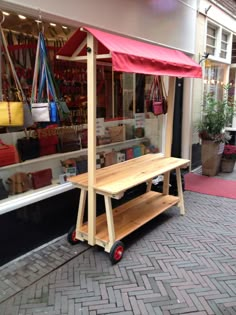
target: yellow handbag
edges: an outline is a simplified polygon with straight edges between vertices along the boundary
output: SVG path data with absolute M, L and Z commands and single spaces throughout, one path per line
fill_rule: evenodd
M 23 108 L 23 102 L 15 102 L 11 101 L 7 102 L 8 101 L 3 101 L 1 102 L 0 103 L 0 126 L 22 126 L 24 121 Z
M 15 101 L 7 101 L 1 100 L 0 103 L 0 126 L 8 127 L 13 126 L 23 126 L 24 122 L 24 113 L 23 92 L 20 83 L 13 65 L 7 46 L 6 40 L 1 26 L 0 28 L 3 45 L 9 62 L 14 80 L 16 87 L 16 97 L 19 100 Z

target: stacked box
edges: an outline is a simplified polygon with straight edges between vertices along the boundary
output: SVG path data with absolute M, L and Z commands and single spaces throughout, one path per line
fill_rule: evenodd
M 126 161 L 125 160 L 125 153 L 121 152 L 117 152 L 116 155 L 116 162 L 118 163 Z
M 97 153 L 96 156 L 96 167 L 97 169 L 101 168 L 105 166 L 105 161 L 104 152 L 99 152 L 101 153 Z

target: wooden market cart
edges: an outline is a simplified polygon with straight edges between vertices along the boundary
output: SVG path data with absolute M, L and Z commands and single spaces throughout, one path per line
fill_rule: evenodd
M 72 183 L 81 190 L 76 228 L 70 231 L 68 236 L 72 243 L 85 240 L 92 246 L 96 244 L 103 247 L 110 254 L 110 258 L 113 263 L 117 262 L 123 257 L 124 246 L 121 240 L 133 231 L 174 205 L 179 205 L 181 215 L 185 213 L 180 169 L 189 165 L 189 160 L 171 157 L 172 132 L 174 108 L 175 76 L 202 78 L 201 67 L 190 58 L 181 52 L 109 33 L 96 29 L 86 27 L 82 29 L 78 29 L 58 53 L 58 59 L 81 61 L 87 60 L 88 108 L 88 172 L 68 179 Z M 169 82 L 167 128 L 165 146 L 165 154 L 149 154 L 100 169 L 96 169 L 96 60 L 111 63 L 114 71 L 141 73 L 155 75 L 169 75 Z M 112 210 L 112 198 L 120 199 L 126 190 L 144 182 L 148 183 L 146 193 Z M 178 196 L 169 196 L 169 178 L 172 170 L 176 171 L 177 178 Z M 152 179 L 159 175 L 164 175 L 163 193 L 151 192 Z M 105 213 L 96 218 L 96 194 L 104 195 L 105 207 Z M 88 221 L 84 223 L 84 215 L 86 199 L 88 197 Z

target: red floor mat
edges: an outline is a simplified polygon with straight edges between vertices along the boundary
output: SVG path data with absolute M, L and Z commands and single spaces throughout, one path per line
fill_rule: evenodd
M 204 176 L 191 173 L 189 173 L 185 175 L 185 190 L 191 191 L 204 194 L 224 197 L 227 198 L 236 199 L 236 181 L 221 179 L 213 177 Z

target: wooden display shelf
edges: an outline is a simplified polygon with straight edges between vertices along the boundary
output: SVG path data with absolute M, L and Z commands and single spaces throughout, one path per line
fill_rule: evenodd
M 113 212 L 115 235 L 115 241 L 120 240 L 143 225 L 163 212 L 179 202 L 179 197 L 168 195 L 164 195 L 160 193 L 152 191 L 150 191 L 114 209 Z M 104 213 L 96 218 L 96 233 L 95 238 L 99 245 L 102 243 L 107 244 L 109 241 L 106 213 Z M 84 239 L 87 239 L 88 233 L 88 224 L 86 223 L 79 228 L 78 234 L 82 234 Z
M 156 177 L 170 171 L 180 167 L 185 167 L 189 164 L 189 160 L 182 159 L 171 157 L 163 157 L 163 155 L 157 154 L 147 154 L 140 157 L 117 164 L 112 165 L 107 167 L 96 170 L 96 183 L 94 184 L 94 188 L 98 194 L 99 193 L 112 196 L 114 198 L 126 190 Z M 84 173 L 67 179 L 78 187 L 84 189 L 88 189 L 88 173 Z

